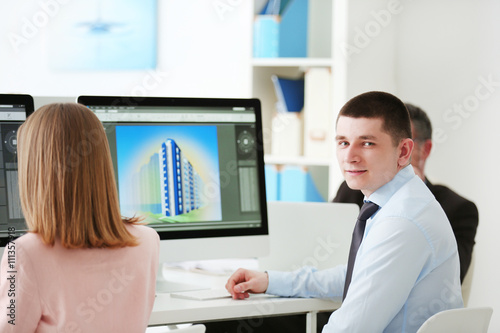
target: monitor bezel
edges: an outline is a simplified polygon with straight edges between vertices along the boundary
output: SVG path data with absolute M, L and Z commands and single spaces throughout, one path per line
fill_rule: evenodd
M 35 110 L 34 107 L 34 100 L 32 96 L 28 94 L 0 94 L 0 105 L 5 105 L 12 104 L 25 105 L 26 120 Z M 7 243 L 20 236 L 21 236 L 17 230 L 16 233 L 12 234 L 0 232 L 0 247 L 5 247 Z
M 34 100 L 32 96 L 27 94 L 0 94 L 0 104 L 21 104 L 26 106 L 26 115 L 27 117 L 33 113 L 34 111 Z
M 265 187 L 263 139 L 261 105 L 260 100 L 255 98 L 200 98 L 178 97 L 154 97 L 110 96 L 82 95 L 77 97 L 77 102 L 87 107 L 92 106 L 120 106 L 139 107 L 143 106 L 164 107 L 237 107 L 254 108 L 256 119 L 255 123 L 256 125 L 257 148 L 256 150 L 258 174 L 260 205 L 262 222 L 260 227 L 252 228 L 233 228 L 209 230 L 165 231 L 158 231 L 161 240 L 212 238 L 227 237 L 250 236 L 264 236 L 268 235 L 268 227 L 267 204 Z

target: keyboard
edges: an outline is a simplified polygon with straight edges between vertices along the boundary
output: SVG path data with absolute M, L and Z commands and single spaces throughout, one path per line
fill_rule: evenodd
M 191 291 L 174 292 L 170 294 L 171 297 L 178 298 L 194 300 L 210 300 L 226 298 L 230 298 L 231 295 L 226 289 L 220 288 L 218 289 L 207 289 Z

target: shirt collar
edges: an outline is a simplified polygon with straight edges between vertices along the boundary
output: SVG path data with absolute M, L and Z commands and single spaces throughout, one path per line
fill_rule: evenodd
M 387 202 L 401 187 L 415 176 L 414 170 L 412 166 L 408 165 L 402 169 L 395 175 L 393 179 L 381 187 L 371 194 L 368 198 L 365 195 L 364 202 L 369 201 L 373 202 L 381 207 L 383 207 Z

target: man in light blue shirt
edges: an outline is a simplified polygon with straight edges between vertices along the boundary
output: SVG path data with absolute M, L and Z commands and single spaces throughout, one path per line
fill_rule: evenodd
M 396 96 L 381 92 L 369 92 L 352 98 L 341 110 L 337 122 L 337 157 L 342 172 L 350 188 L 362 190 L 366 200 L 377 204 L 380 208 L 367 221 L 363 238 L 355 259 L 351 282 L 342 306 L 332 314 L 322 332 L 416 332 L 423 322 L 437 312 L 463 306 L 461 294 L 459 263 L 456 241 L 445 213 L 421 179 L 416 176 L 409 162 L 413 145 L 409 115 L 404 105 Z M 230 277 L 226 287 L 236 300 L 248 297 L 248 292 L 262 292 L 283 296 L 316 297 L 328 298 L 342 296 L 346 277 L 346 266 L 340 266 L 321 271 L 308 267 L 292 272 L 260 272 L 239 270 Z

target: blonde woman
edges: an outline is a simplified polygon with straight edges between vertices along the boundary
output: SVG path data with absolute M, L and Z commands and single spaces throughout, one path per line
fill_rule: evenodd
M 103 126 L 94 114 L 84 106 L 72 103 L 45 105 L 31 115 L 18 131 L 18 158 L 19 186 L 22 208 L 29 229 L 28 233 L 14 241 L 15 260 L 14 267 L 15 274 L 7 273 L 13 271 L 4 253 L 1 264 L 0 279 L 0 306 L 4 313 L 0 318 L 0 332 L 145 332 L 155 297 L 155 281 L 158 265 L 159 237 L 153 229 L 139 224 L 139 218 L 123 218 L 120 213 L 117 193 L 109 149 Z

